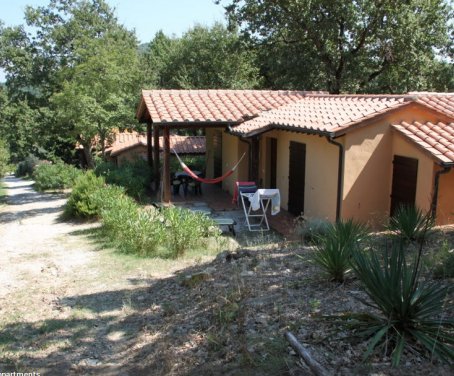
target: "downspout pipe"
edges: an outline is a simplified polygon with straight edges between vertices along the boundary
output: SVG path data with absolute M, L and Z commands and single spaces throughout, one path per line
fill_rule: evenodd
M 344 145 L 334 140 L 333 135 L 325 136 L 330 145 L 331 143 L 339 148 L 338 167 L 337 194 L 336 213 L 336 221 L 340 221 L 341 211 L 342 198 L 343 192 L 344 170 Z
M 431 206 L 431 214 L 433 219 L 435 220 L 436 218 L 438 201 L 439 185 L 440 176 L 447 173 L 451 170 L 452 166 L 453 165 L 444 165 L 442 170 L 437 171 L 435 175 L 433 196 Z

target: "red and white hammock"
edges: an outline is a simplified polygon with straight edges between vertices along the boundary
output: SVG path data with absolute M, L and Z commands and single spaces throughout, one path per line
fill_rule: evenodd
M 237 163 L 228 171 L 223 175 L 219 177 L 213 178 L 202 178 L 198 176 L 193 172 L 189 169 L 189 168 L 181 159 L 178 155 L 174 148 L 172 149 L 178 160 L 179 161 L 182 168 L 190 177 L 197 181 L 208 184 L 213 184 L 218 183 L 222 181 L 231 175 L 232 175 L 240 163 L 243 159 L 246 153 L 243 153 L 243 154 Z

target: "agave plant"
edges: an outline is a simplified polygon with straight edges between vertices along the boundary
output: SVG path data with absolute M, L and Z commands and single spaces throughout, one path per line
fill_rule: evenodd
M 367 233 L 367 227 L 350 219 L 346 221 L 339 221 L 333 224 L 328 227 L 325 235 L 320 237 L 313 258 L 313 262 L 319 266 L 327 273 L 329 277 L 338 282 L 343 282 L 346 274 L 351 270 L 351 258 L 352 250 L 357 247 L 360 240 L 366 237 Z
M 419 279 L 422 244 L 420 250 L 412 264 L 408 265 L 405 256 L 405 252 L 402 246 L 393 246 L 390 253 L 387 249 L 381 261 L 375 252 L 366 253 L 357 251 L 353 253 L 353 268 L 356 274 L 361 281 L 370 300 L 362 302 L 378 310 L 381 314 L 364 313 L 356 315 L 349 315 L 350 323 L 360 327 L 359 334 L 370 338 L 365 358 L 369 356 L 377 346 L 382 345 L 392 354 L 392 365 L 398 365 L 405 347 L 411 343 L 418 343 L 427 349 L 428 353 L 436 356 L 448 362 L 452 362 L 454 357 L 454 338 L 453 334 L 454 326 L 454 320 L 443 318 L 444 300 L 452 287 L 420 282 Z
M 418 208 L 413 205 L 401 205 L 397 210 L 395 214 L 391 217 L 388 228 L 395 233 L 400 236 L 402 240 L 407 241 L 416 240 L 420 242 L 433 228 L 435 224 L 434 219 L 429 213 L 425 214 Z

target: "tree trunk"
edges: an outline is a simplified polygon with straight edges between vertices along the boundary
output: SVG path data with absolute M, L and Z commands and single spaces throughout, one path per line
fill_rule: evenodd
M 87 166 L 87 168 L 92 169 L 95 167 L 92 152 L 92 147 L 91 142 L 82 142 L 83 150 Z

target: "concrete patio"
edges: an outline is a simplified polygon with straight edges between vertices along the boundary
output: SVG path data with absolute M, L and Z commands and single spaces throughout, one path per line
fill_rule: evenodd
M 172 194 L 171 201 L 173 205 L 186 208 L 191 210 L 211 212 L 212 217 L 217 218 L 231 218 L 236 221 L 235 230 L 236 233 L 240 233 L 249 232 L 245 221 L 245 215 L 241 203 L 237 204 L 232 202 L 232 196 L 221 189 L 218 185 L 212 184 L 202 184 L 202 194 L 196 194 L 189 192 L 185 197 L 181 188 L 178 195 Z M 292 233 L 294 226 L 295 217 L 291 214 L 281 209 L 277 215 L 272 216 L 268 209 L 267 217 L 271 229 L 277 232 L 285 238 L 290 239 L 294 238 Z

